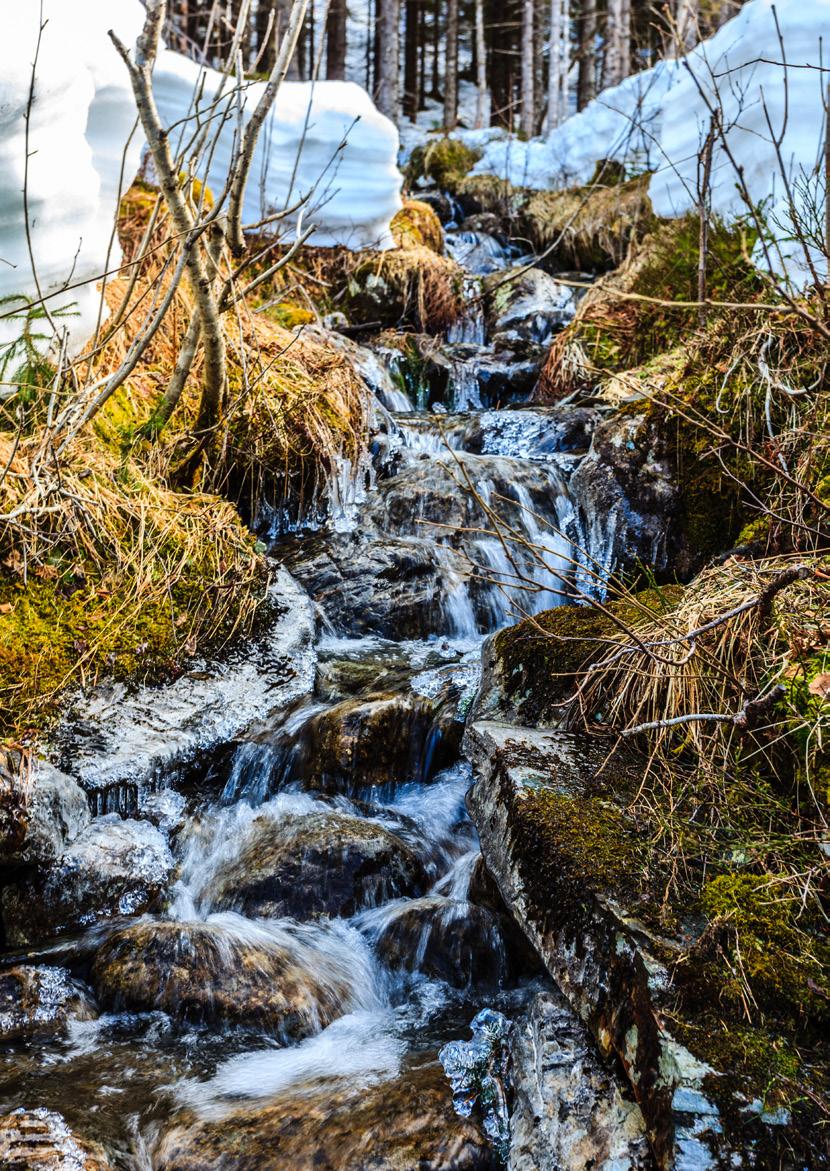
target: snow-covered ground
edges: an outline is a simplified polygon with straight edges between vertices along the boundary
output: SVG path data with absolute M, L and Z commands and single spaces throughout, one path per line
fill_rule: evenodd
M 74 351 L 94 334 L 101 310 L 100 277 L 120 265 L 121 255 L 114 227 L 119 197 L 137 172 L 144 144 L 126 69 L 106 34 L 113 28 L 128 47 L 134 44 L 145 15 L 139 0 L 43 0 L 44 26 L 40 29 L 40 4 L 26 1 L 4 25 L 0 49 L 0 382 L 12 375 L 17 353 L 9 350 L 26 330 L 36 340 L 67 330 Z M 392 123 L 379 114 L 365 91 L 353 83 L 321 82 L 315 84 L 285 83 L 262 134 L 247 193 L 245 217 L 249 223 L 304 198 L 304 226 L 316 226 L 309 243 L 357 248 L 390 246 L 389 221 L 400 206 L 401 177 L 396 165 L 399 137 Z M 193 133 L 193 93 L 200 84 L 204 108 L 217 93 L 219 74 L 202 70 L 180 55 L 165 50 L 160 57 L 153 82 L 162 119 L 188 137 Z M 215 193 L 222 191 L 231 155 L 237 110 L 205 153 L 202 169 Z M 253 109 L 263 83 L 246 87 L 244 117 Z M 27 113 L 34 75 L 34 87 L 27 135 Z

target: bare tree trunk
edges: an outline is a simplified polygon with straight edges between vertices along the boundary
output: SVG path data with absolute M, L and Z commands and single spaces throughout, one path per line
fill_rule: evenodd
M 683 56 L 697 44 L 699 37 L 699 0 L 678 0 L 675 15 L 675 56 Z
M 520 131 L 526 139 L 532 137 L 534 129 L 534 30 L 535 0 L 522 0 L 521 53 L 521 100 Z
M 540 133 L 543 127 L 545 108 L 545 72 L 544 74 L 546 20 L 548 11 L 548 0 L 534 0 L 535 7 L 534 22 L 533 52 L 534 56 L 534 134 Z
M 440 71 L 440 0 L 433 0 L 432 7 L 432 35 L 431 86 L 430 95 L 435 100 L 441 100 Z
M 327 19 L 326 40 L 326 80 L 344 80 L 346 75 L 347 33 L 347 7 L 346 0 L 331 0 Z
M 631 0 L 608 0 L 606 46 L 606 52 L 603 75 L 604 86 L 616 86 L 630 74 L 631 40 Z
M 383 0 L 380 18 L 380 65 L 378 81 L 378 97 L 377 102 L 379 110 L 393 121 L 397 121 L 399 110 L 399 34 L 400 0 Z
M 582 10 L 580 20 L 580 51 L 577 96 L 578 109 L 583 109 L 596 95 L 596 49 L 597 17 L 596 0 L 582 0 Z
M 418 55 L 421 19 L 421 0 L 406 0 L 405 5 L 404 82 L 403 113 L 411 122 L 416 120 L 419 102 L 418 69 Z
M 458 38 L 459 0 L 448 0 L 447 11 L 447 25 L 445 47 L 444 121 L 443 127 L 445 133 L 449 134 L 456 128 L 458 117 Z
M 567 77 L 568 69 L 567 0 L 551 0 L 550 9 L 550 35 L 548 97 L 546 124 L 546 131 L 549 133 L 562 122 L 567 113 Z
M 484 128 L 488 99 L 485 30 L 484 17 L 484 0 L 475 0 L 475 33 L 476 55 L 476 76 L 477 94 L 475 124 L 475 129 Z

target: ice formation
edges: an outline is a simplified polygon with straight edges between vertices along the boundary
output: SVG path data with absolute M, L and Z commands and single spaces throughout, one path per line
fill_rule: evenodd
M 732 162 L 721 146 L 714 151 L 711 199 L 713 213 L 729 220 L 748 211 L 738 189 L 736 167 L 742 168 L 748 196 L 755 205 L 762 206 L 773 244 L 768 255 L 757 249 L 756 259 L 800 286 L 826 274 L 826 263 L 813 248 L 808 259 L 802 246 L 793 242 L 788 187 L 799 219 L 814 234 L 821 231 L 825 190 L 820 167 L 824 136 L 821 45 L 830 27 L 830 0 L 749 0 L 734 18 L 682 60 L 662 62 L 606 91 L 545 138 L 522 143 L 513 138 L 490 140 L 475 170 L 479 173 L 495 173 L 516 184 L 539 188 L 555 188 L 588 182 L 600 158 L 621 161 L 631 173 L 653 170 L 649 193 L 656 213 L 666 217 L 679 216 L 697 204 L 698 157 L 711 123 L 711 107 L 719 106 Z M 785 56 L 782 60 L 779 28 Z
M 44 25 L 39 46 L 40 4 L 18 4 L 13 19 L 5 21 L 0 63 L 0 382 L 13 376 L 17 341 L 27 331 L 42 349 L 55 330 L 68 332 L 70 351 L 77 352 L 94 333 L 102 308 L 100 276 L 120 265 L 121 255 L 114 229 L 119 192 L 128 186 L 139 167 L 143 142 L 127 72 L 107 35 L 112 28 L 126 45 L 133 46 L 145 17 L 141 0 L 43 0 Z M 285 83 L 261 137 L 247 194 L 245 217 L 250 223 L 307 195 L 303 222 L 317 227 L 309 242 L 316 245 L 343 244 L 352 248 L 390 246 L 389 221 L 400 205 L 401 177 L 396 166 L 397 130 L 379 113 L 364 90 L 352 83 L 322 82 L 315 84 Z M 158 107 L 168 125 L 192 114 L 194 88 L 203 78 L 204 103 L 214 96 L 220 75 L 166 50 L 158 60 L 154 82 Z M 224 126 L 206 171 L 214 192 L 222 190 L 231 153 L 236 114 Z M 263 83 L 251 83 L 245 90 L 246 113 L 252 111 Z M 35 81 L 27 141 L 26 124 L 33 70 Z M 24 179 L 28 204 L 29 239 L 25 230 Z M 43 296 L 51 321 L 37 306 Z

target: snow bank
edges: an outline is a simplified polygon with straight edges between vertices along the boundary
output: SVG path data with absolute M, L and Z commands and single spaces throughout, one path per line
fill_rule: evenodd
M 75 353 L 94 333 L 101 308 L 100 276 L 120 265 L 121 255 L 114 229 L 119 190 L 128 187 L 138 168 L 143 145 L 127 71 L 106 34 L 112 27 L 126 45 L 133 46 L 142 26 L 145 12 L 140 0 L 43 0 L 45 25 L 38 50 L 39 4 L 29 0 L 16 6 L 13 19 L 5 20 L 0 48 L 0 380 L 11 377 L 18 363 L 13 347 L 26 329 L 33 335 L 52 335 L 52 325 L 28 305 L 44 296 L 55 327 L 68 330 L 70 347 Z M 246 200 L 245 216 L 249 223 L 306 195 L 305 223 L 317 225 L 310 244 L 391 247 L 389 221 L 400 206 L 401 177 L 396 166 L 398 141 L 396 128 L 378 113 L 365 91 L 353 83 L 325 82 L 316 84 L 286 83 L 260 140 Z M 187 59 L 168 51 L 161 53 L 154 80 L 158 106 L 168 126 L 188 116 L 202 71 Z M 232 148 L 235 118 L 226 123 L 207 169 L 208 182 L 217 194 L 223 187 Z M 23 194 L 27 152 L 26 115 L 35 57 L 35 83 L 28 142 L 28 216 L 33 266 L 26 235 Z M 208 69 L 203 83 L 204 105 L 215 95 L 220 75 Z M 246 88 L 246 113 L 253 109 L 263 84 L 254 82 Z
M 138 167 L 143 138 L 135 134 L 125 152 L 137 115 L 125 70 L 106 34 L 111 27 L 128 43 L 133 42 L 141 29 L 144 12 L 139 0 L 86 0 L 80 5 L 63 0 L 43 0 L 45 25 L 38 51 L 39 3 L 16 4 L 13 17 L 4 20 L 0 56 L 0 375 L 4 347 L 19 338 L 26 327 L 27 304 L 43 293 L 58 293 L 45 302 L 59 326 L 67 326 L 79 343 L 94 332 L 101 297 L 94 278 L 121 261 L 113 226 L 122 156 L 127 184 Z M 26 236 L 23 197 L 27 150 L 25 119 L 35 58 L 36 78 L 29 129 L 27 193 L 33 268 Z M 28 323 L 31 333 L 49 332 L 48 322 L 35 318 Z
M 309 242 L 317 246 L 344 245 L 352 249 L 393 247 L 389 222 L 400 206 L 401 176 L 397 168 L 398 135 L 395 126 L 377 110 L 367 92 L 353 82 L 284 83 L 260 137 L 246 195 L 245 220 L 251 224 L 308 196 L 303 216 L 304 226 L 316 225 Z M 201 110 L 209 108 L 220 91 L 221 75 L 212 69 L 203 69 L 179 54 L 169 51 L 161 53 L 154 72 L 154 90 L 161 117 L 167 126 L 193 116 L 193 96 L 197 86 L 202 85 Z M 217 196 L 222 190 L 234 148 L 235 120 L 233 116 L 226 120 L 201 174 Z M 244 116 L 249 117 L 256 105 L 265 83 L 253 82 L 246 85 Z M 192 133 L 193 120 L 186 122 L 184 134 Z
M 653 169 L 661 155 L 658 140 L 663 105 L 679 74 L 678 62 L 660 62 L 653 68 L 631 76 L 617 86 L 603 91 L 580 112 L 569 117 L 547 137 L 524 142 L 512 137 L 496 139 L 488 143 L 473 173 L 494 173 L 516 185 L 540 189 L 564 187 L 586 183 L 590 180 L 600 159 L 608 159 L 623 163 L 632 173 Z
M 824 35 L 824 67 L 830 30 L 830 0 L 750 0 L 738 14 L 685 59 L 683 72 L 663 107 L 660 145 L 663 157 L 650 183 L 650 198 L 658 216 L 679 216 L 697 204 L 698 156 L 712 121 L 709 106 L 720 106 L 731 160 L 722 145 L 717 144 L 712 161 L 712 210 L 730 220 L 748 211 L 738 188 L 735 166 L 742 168 L 748 195 L 754 204 L 762 205 L 773 242 L 769 258 L 756 249 L 756 259 L 801 287 L 812 279 L 811 262 L 820 276 L 826 275 L 826 260 L 821 260 L 817 249 L 811 250 L 809 263 L 803 248 L 792 240 L 793 225 L 786 185 L 793 192 L 796 221 L 821 234 L 824 209 L 824 184 L 820 178 L 824 131 L 822 97 L 821 42 Z M 774 147 L 770 127 L 781 140 L 779 158 Z M 776 14 L 785 53 L 783 61 L 776 23 Z
M 771 255 L 756 249 L 756 261 L 800 287 L 826 274 L 826 263 L 813 248 L 808 259 L 802 246 L 792 241 L 793 224 L 786 186 L 792 191 L 796 219 L 821 238 L 824 196 L 820 164 L 824 133 L 822 105 L 821 35 L 827 43 L 830 26 L 830 0 L 749 0 L 735 17 L 679 62 L 663 62 L 607 90 L 545 138 L 524 143 L 512 138 L 490 141 L 474 171 L 499 175 L 518 185 L 551 189 L 588 182 L 600 158 L 622 162 L 631 173 L 653 170 L 649 193 L 656 213 L 665 217 L 679 216 L 697 204 L 698 157 L 711 123 L 710 106 L 720 106 L 729 152 L 719 145 L 713 154 L 712 211 L 728 221 L 748 212 L 736 181 L 736 166 L 742 168 L 749 197 L 754 204 L 763 206 L 771 241 Z M 778 19 L 787 65 L 784 69 L 774 12 Z M 781 138 L 779 158 L 769 127 Z

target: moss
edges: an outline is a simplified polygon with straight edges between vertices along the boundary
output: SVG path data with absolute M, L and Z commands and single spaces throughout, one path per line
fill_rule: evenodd
M 444 246 L 443 232 L 439 218 L 433 209 L 427 204 L 417 200 L 407 200 L 402 208 L 392 219 L 390 229 L 398 247 L 404 248 L 414 245 L 424 246 L 439 255 L 443 254 Z
M 480 153 L 467 146 L 459 140 L 449 137 L 435 138 L 424 146 L 418 147 L 413 151 L 406 173 L 406 179 L 409 186 L 423 179 L 429 180 L 441 189 L 452 192 L 469 172 L 480 157 Z
M 557 723 L 563 718 L 563 702 L 571 695 L 580 674 L 589 663 L 603 652 L 608 642 L 620 629 L 611 614 L 624 621 L 634 621 L 645 612 L 658 613 L 671 607 L 681 594 L 676 586 L 642 591 L 633 603 L 613 602 L 606 607 L 609 613 L 592 606 L 564 606 L 555 608 L 500 631 L 494 638 L 493 648 L 503 693 L 508 700 L 516 704 L 519 717 L 529 724 Z

